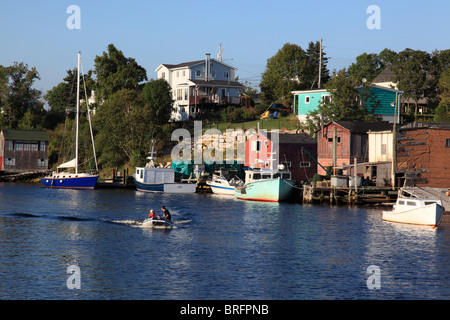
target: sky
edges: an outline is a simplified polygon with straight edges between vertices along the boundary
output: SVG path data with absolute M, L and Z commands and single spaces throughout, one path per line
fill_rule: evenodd
M 229 0 L 225 1 L 207 0 L 128 0 L 124 1 L 108 0 L 0 0 L 0 65 L 7 66 L 23 61 L 30 67 L 36 67 L 41 79 L 33 85 L 44 94 L 64 79 L 67 69 L 73 69 L 77 62 L 77 53 L 81 51 L 84 71 L 93 69 L 95 57 L 106 51 L 108 44 L 112 43 L 128 57 L 136 59 L 137 63 L 146 69 L 149 80 L 156 77 L 155 69 L 162 63 L 172 64 L 204 59 L 206 52 L 215 58 L 221 43 L 223 61 L 237 68 L 240 82 L 248 81 L 254 86 L 258 85 L 267 62 L 286 43 L 294 43 L 306 50 L 308 43 L 323 40 L 323 49 L 329 60 L 327 68 L 331 71 L 346 68 L 355 62 L 356 57 L 363 53 L 378 53 L 386 48 L 399 52 L 407 48 L 429 52 L 450 49 L 450 1 L 446 0 L 388 0 L 311 1 L 295 0 Z M 79 19 L 73 20 L 75 12 L 67 9 L 73 4 L 79 7 Z M 79 20 L 79 28 L 68 28 L 67 20 L 69 24 Z M 378 11 L 368 10 L 373 5 L 377 6 Z

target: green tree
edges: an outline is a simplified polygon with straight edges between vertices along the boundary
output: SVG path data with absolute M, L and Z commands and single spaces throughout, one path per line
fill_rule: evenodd
M 0 126 L 14 129 L 19 127 L 19 123 L 28 110 L 33 110 L 35 114 L 43 110 L 43 104 L 40 100 L 41 92 L 33 87 L 34 81 L 40 78 L 38 73 L 35 67 L 30 68 L 22 62 L 21 63 L 15 62 L 13 66 L 5 67 L 0 67 L 0 100 L 2 111 L 0 121 Z
M 122 89 L 115 93 L 100 106 L 97 111 L 95 117 L 95 128 L 97 128 L 96 140 L 96 147 L 99 152 L 99 165 L 106 167 L 119 167 L 130 161 L 134 154 L 139 153 L 143 155 L 149 138 L 150 118 L 150 114 L 149 110 L 145 105 L 142 94 L 136 90 Z
M 392 67 L 394 74 L 394 81 L 398 83 L 398 89 L 404 91 L 403 98 L 411 98 L 415 104 L 415 115 L 417 115 L 418 107 L 418 102 L 421 98 L 425 97 L 430 84 L 429 74 L 430 74 L 431 59 L 430 55 L 426 52 L 418 50 L 406 49 L 398 54 L 395 65 Z
M 315 84 L 317 87 L 318 62 L 316 44 L 311 43 L 307 53 L 299 46 L 295 44 L 286 43 L 276 54 L 267 60 L 266 68 L 262 75 L 260 86 L 264 101 L 267 104 L 277 101 L 281 102 L 293 100 L 291 91 L 311 88 Z M 326 65 L 326 60 L 324 57 L 323 63 Z M 326 74 L 326 67 L 324 71 Z
M 144 101 L 147 106 L 150 117 L 151 124 L 154 126 L 158 126 L 165 125 L 170 120 L 173 109 L 173 105 L 174 101 L 172 98 L 171 89 L 170 85 L 163 79 L 153 80 L 153 79 L 144 85 L 142 92 L 143 93 Z
M 122 89 L 128 89 L 133 90 L 138 89 L 140 84 L 147 79 L 146 70 L 137 63 L 134 58 L 128 58 L 124 56 L 123 52 L 117 49 L 113 44 L 108 44 L 108 52 L 103 52 L 102 56 L 96 56 L 95 60 L 95 67 L 93 73 L 96 74 L 96 90 L 97 88 L 99 98 L 105 100 L 116 92 Z

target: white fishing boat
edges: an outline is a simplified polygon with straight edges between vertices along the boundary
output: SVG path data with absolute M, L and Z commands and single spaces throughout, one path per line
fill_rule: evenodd
M 445 209 L 442 205 L 442 201 L 438 199 L 408 198 L 398 198 L 392 211 L 383 211 L 383 220 L 393 222 L 409 224 L 424 225 L 436 227 L 440 224 Z
M 142 227 L 151 228 L 156 228 L 167 229 L 172 228 L 174 227 L 174 223 L 170 220 L 162 218 L 147 218 L 149 219 L 145 219 L 142 224 Z
M 150 160 L 145 167 L 136 167 L 136 172 L 132 174 L 136 187 L 138 191 L 147 192 L 170 193 L 196 193 L 196 183 L 181 183 L 175 182 L 175 170 L 171 168 L 157 168 L 152 160 L 156 160 L 154 149 L 155 140 L 153 141 L 152 150 L 149 157 L 146 158 Z
M 236 187 L 245 185 L 244 184 L 244 183 L 240 178 L 236 176 L 229 180 L 228 181 L 222 173 L 223 172 L 219 172 L 219 174 L 214 174 L 211 181 L 206 181 L 206 185 L 210 186 L 211 190 L 214 194 L 229 195 L 234 195 L 235 186 Z

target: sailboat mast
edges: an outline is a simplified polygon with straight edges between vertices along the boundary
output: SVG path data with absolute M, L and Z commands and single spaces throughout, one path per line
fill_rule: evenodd
M 78 149 L 79 129 L 79 117 L 80 97 L 80 65 L 81 55 L 79 51 L 78 56 L 77 77 L 77 93 L 76 104 L 77 108 L 76 119 L 76 142 L 75 163 L 75 172 L 77 175 L 78 171 Z

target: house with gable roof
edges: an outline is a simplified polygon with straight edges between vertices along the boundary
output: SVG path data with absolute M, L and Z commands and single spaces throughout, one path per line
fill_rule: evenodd
M 235 81 L 237 69 L 223 62 L 211 58 L 207 53 L 205 59 L 175 64 L 161 64 L 156 69 L 157 75 L 157 79 L 164 79 L 168 82 L 172 89 L 172 94 L 174 101 L 174 109 L 171 120 L 176 121 L 188 120 L 201 114 L 203 106 L 209 104 L 240 105 L 240 95 L 244 87 L 241 83 Z

